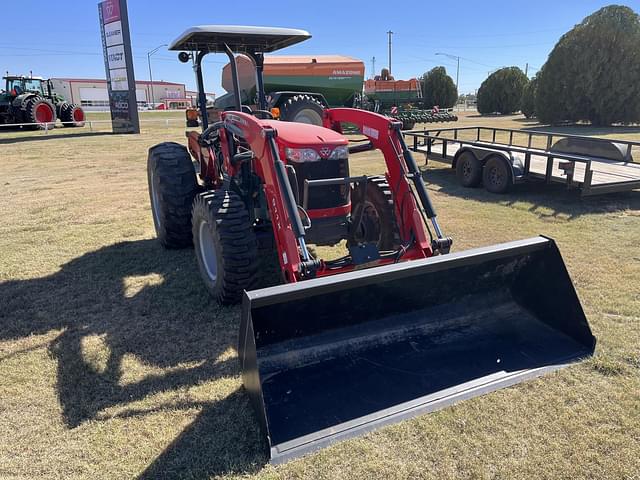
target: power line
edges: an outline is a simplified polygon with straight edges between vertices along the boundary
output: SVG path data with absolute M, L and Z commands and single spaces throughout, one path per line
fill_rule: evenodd
M 489 34 L 460 35 L 456 34 L 456 38 L 492 38 L 514 36 L 523 36 L 532 34 L 553 32 L 558 31 L 566 32 L 567 31 L 574 27 L 570 26 L 565 28 L 558 28 L 546 29 L 527 31 L 509 32 Z M 410 37 L 427 38 L 431 39 L 433 38 L 432 34 L 427 34 L 425 35 L 421 34 L 407 33 L 399 32 L 400 35 Z

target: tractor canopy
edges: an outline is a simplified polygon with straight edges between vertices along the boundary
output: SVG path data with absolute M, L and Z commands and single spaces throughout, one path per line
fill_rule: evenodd
M 193 27 L 187 30 L 169 46 L 169 50 L 190 51 L 195 51 L 213 53 L 224 53 L 227 45 L 234 53 L 267 53 L 282 49 L 308 39 L 312 36 L 306 31 L 298 29 L 252 26 L 204 25 Z

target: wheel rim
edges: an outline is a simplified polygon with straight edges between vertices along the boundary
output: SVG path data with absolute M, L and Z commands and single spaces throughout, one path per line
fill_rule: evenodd
M 322 119 L 320 114 L 314 110 L 310 109 L 303 109 L 295 116 L 293 121 L 295 122 L 316 125 L 322 125 Z
M 36 122 L 41 123 L 50 123 L 53 118 L 53 113 L 47 104 L 43 103 L 37 105 L 35 111 L 35 116 Z
M 468 161 L 464 161 L 462 165 L 462 173 L 464 178 L 467 179 L 471 176 L 472 172 L 472 168 L 470 162 Z
M 504 179 L 504 175 L 500 168 L 496 167 L 492 167 L 490 171 L 490 175 L 489 176 L 491 184 L 497 187 L 501 186 L 503 183 Z
M 162 224 L 160 214 L 160 197 L 156 187 L 156 181 L 155 175 L 152 170 L 151 175 L 151 191 L 152 207 L 153 217 L 157 228 L 160 229 Z
M 213 282 L 215 282 L 217 278 L 217 254 L 214 241 L 208 224 L 206 220 L 202 220 L 199 225 L 198 231 L 199 233 L 199 248 L 203 265 L 209 279 Z
M 75 122 L 83 122 L 84 120 L 84 113 L 82 109 L 78 108 L 77 108 L 75 109 L 74 109 L 72 117 Z

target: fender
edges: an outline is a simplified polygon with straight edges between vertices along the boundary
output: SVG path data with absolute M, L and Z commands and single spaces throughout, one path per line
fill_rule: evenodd
M 37 94 L 31 92 L 27 92 L 19 95 L 13 99 L 12 104 L 13 107 L 22 107 L 26 101 L 30 98 L 37 96 Z

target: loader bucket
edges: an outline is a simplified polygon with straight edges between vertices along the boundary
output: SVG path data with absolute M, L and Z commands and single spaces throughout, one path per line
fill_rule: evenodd
M 568 364 L 592 354 L 596 344 L 559 251 L 551 238 L 535 238 L 370 269 L 249 292 L 244 296 L 239 351 L 244 384 L 266 435 L 272 463 L 279 463 L 363 432 L 507 386 Z

